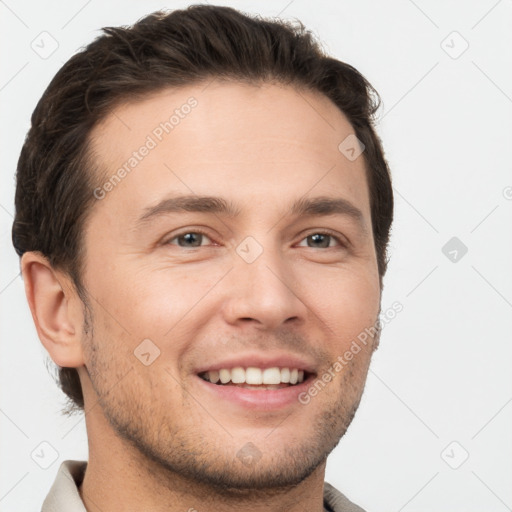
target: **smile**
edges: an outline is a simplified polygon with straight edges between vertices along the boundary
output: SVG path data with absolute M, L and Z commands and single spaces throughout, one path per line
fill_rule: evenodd
M 264 369 L 256 367 L 235 367 L 230 369 L 228 368 L 203 372 L 199 376 L 208 382 L 220 385 L 229 385 L 247 388 L 270 389 L 278 389 L 283 387 L 287 387 L 302 383 L 309 376 L 303 369 L 283 367 L 285 368 L 273 367 Z
M 198 374 L 202 389 L 214 400 L 228 401 L 240 407 L 248 409 L 266 411 L 276 410 L 295 405 L 299 405 L 299 395 L 307 389 L 315 378 L 315 374 L 298 368 L 278 367 L 265 368 L 251 367 L 236 367 L 229 369 L 211 370 Z

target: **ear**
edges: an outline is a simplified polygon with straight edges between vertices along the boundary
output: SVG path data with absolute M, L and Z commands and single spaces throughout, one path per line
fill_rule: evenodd
M 84 365 L 81 343 L 83 320 L 84 322 L 82 302 L 70 278 L 62 272 L 55 270 L 43 255 L 37 252 L 27 252 L 21 258 L 21 269 L 25 287 L 25 291 L 37 332 L 40 339 L 53 361 L 60 367 L 78 367 Z

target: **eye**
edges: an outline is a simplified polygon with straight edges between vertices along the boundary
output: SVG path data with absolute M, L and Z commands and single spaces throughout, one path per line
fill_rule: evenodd
M 182 234 L 177 235 L 168 241 L 167 243 L 171 245 L 177 245 L 183 247 L 193 248 L 202 246 L 205 240 L 211 242 L 210 238 L 206 235 L 202 233 L 198 232 L 187 232 Z
M 304 246 L 304 240 L 307 247 L 318 248 L 328 248 L 336 246 L 343 246 L 339 238 L 334 236 L 327 233 L 314 233 L 304 238 L 298 246 Z

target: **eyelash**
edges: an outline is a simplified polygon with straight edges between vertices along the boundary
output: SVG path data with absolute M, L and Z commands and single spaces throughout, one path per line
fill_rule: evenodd
M 337 242 L 341 248 L 347 248 L 347 243 L 340 236 L 326 229 L 325 230 L 313 231 L 307 234 L 301 238 L 300 243 L 306 239 L 310 236 L 318 234 L 319 235 L 329 236 Z M 210 239 L 212 238 L 204 230 L 198 229 L 189 230 L 178 233 L 174 235 L 174 236 L 164 243 L 164 245 L 175 245 L 179 247 L 177 244 L 170 243 L 180 237 L 190 233 L 203 235 Z M 328 247 L 322 249 L 332 249 L 335 247 Z
M 204 231 L 200 229 L 190 229 L 174 235 L 174 236 L 164 243 L 164 245 L 178 245 L 176 244 L 171 244 L 172 241 L 178 239 L 178 238 L 187 234 L 193 233 L 194 234 L 200 234 L 205 236 L 210 239 L 212 238 Z
M 319 235 L 328 236 L 335 240 L 338 244 L 340 248 L 346 248 L 347 246 L 347 242 L 340 236 L 335 233 L 330 231 L 331 230 L 324 229 L 326 230 L 314 231 L 313 231 L 304 236 L 300 241 L 301 242 L 306 239 L 310 236 L 318 234 Z M 326 249 L 332 249 L 336 247 L 326 247 L 328 248 L 323 248 Z

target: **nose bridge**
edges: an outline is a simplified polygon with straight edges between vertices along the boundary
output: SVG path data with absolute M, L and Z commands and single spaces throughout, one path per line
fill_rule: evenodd
M 226 310 L 227 319 L 230 323 L 251 320 L 263 327 L 270 328 L 275 328 L 287 321 L 303 319 L 305 314 L 305 306 L 298 298 L 291 278 L 292 273 L 287 267 L 279 248 L 269 242 L 264 246 L 250 236 L 237 246 L 231 280 L 231 292 L 227 300 Z

